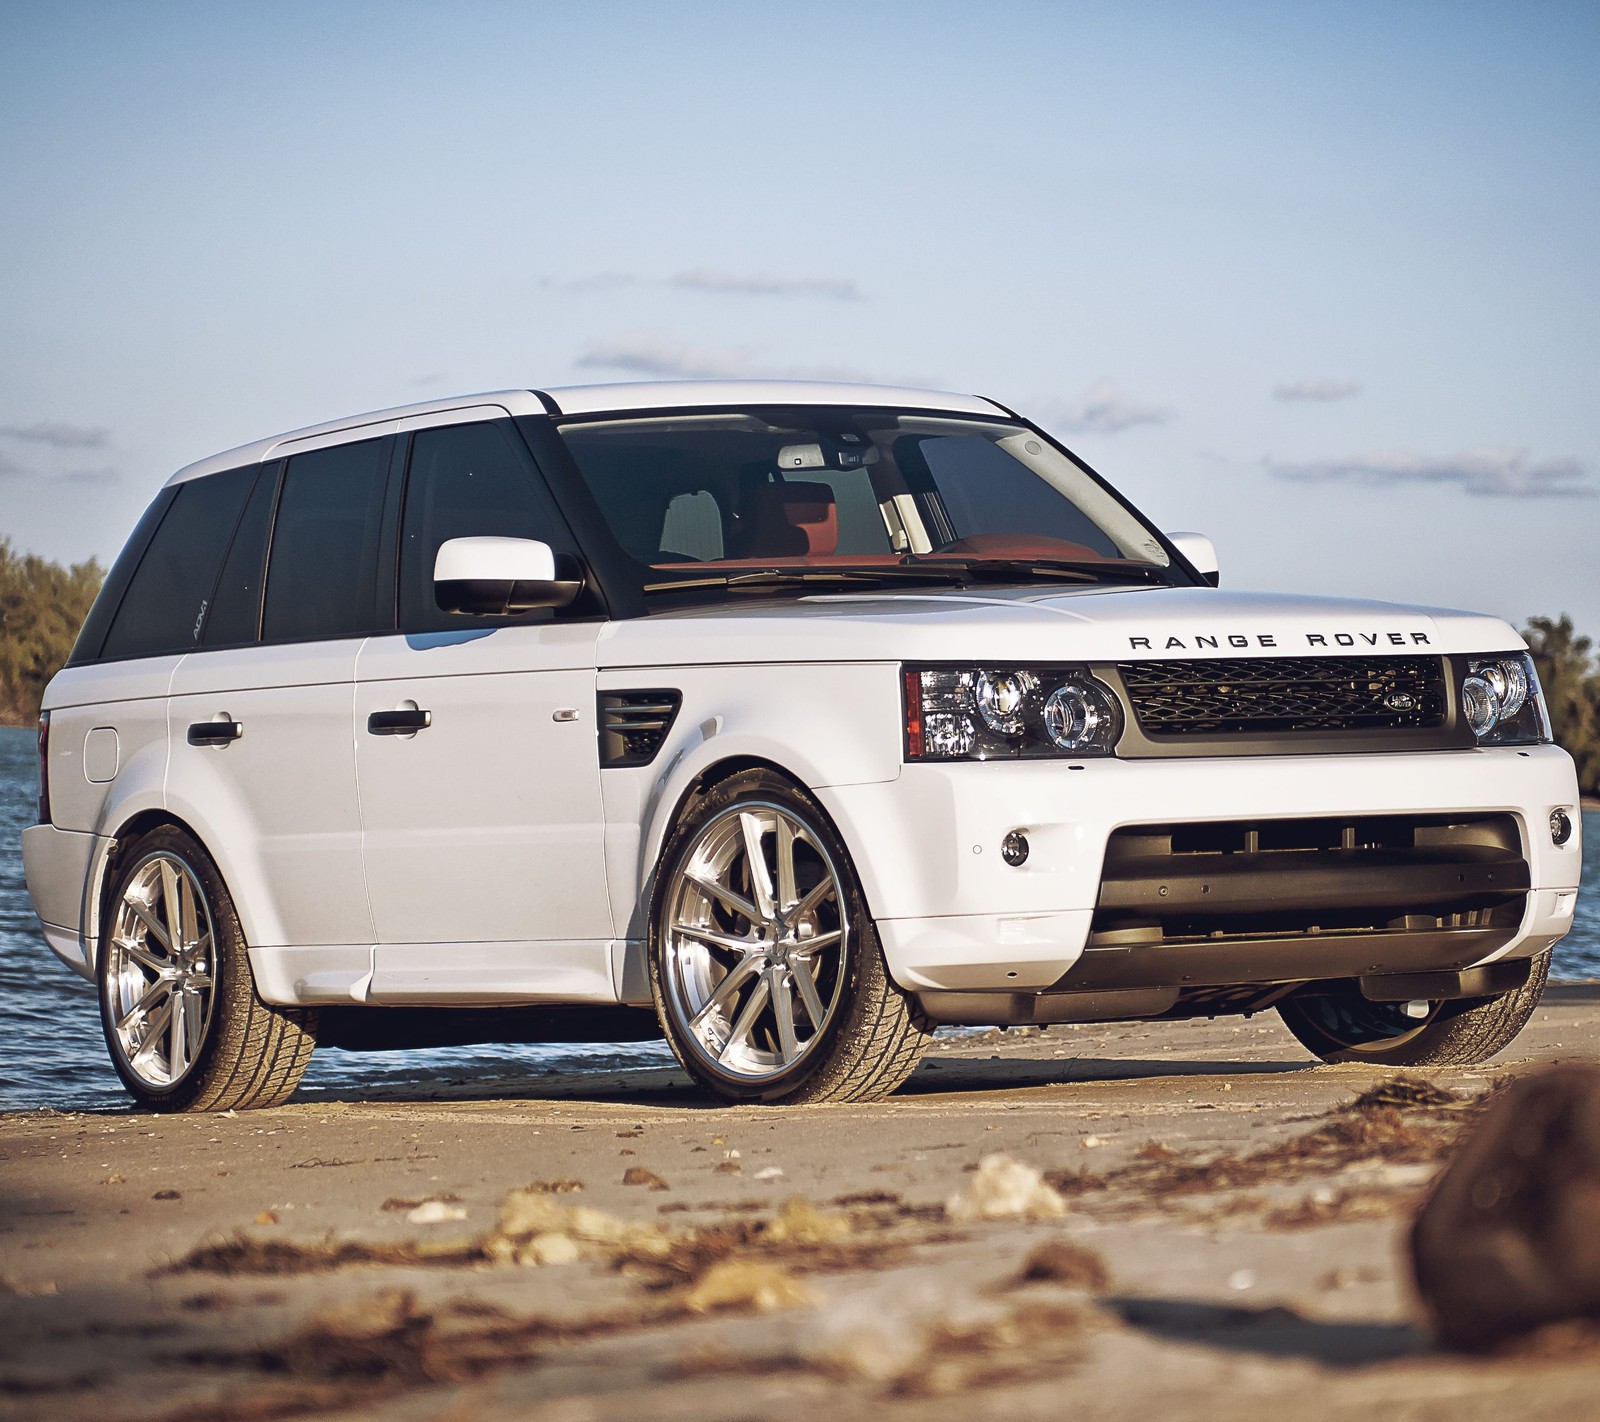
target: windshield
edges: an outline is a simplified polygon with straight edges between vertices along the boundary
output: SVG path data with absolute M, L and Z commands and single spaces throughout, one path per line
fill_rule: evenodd
M 693 587 L 905 578 L 1001 577 L 1012 582 L 1070 575 L 1081 581 L 1184 581 L 1152 530 L 1060 448 L 1019 424 L 871 410 L 810 408 L 564 422 L 562 436 L 618 544 L 637 565 L 645 592 L 669 592 Z

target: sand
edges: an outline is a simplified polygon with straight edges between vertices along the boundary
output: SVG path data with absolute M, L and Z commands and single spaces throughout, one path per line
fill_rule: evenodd
M 301 1101 L 273 1111 L 202 1117 L 37 1113 L 0 1117 L 0 1419 L 258 1419 L 293 1417 L 472 1419 L 986 1417 L 1103 1419 L 1308 1417 L 1569 1418 L 1600 1415 L 1599 1346 L 1586 1335 L 1547 1335 L 1506 1356 L 1465 1358 L 1433 1348 L 1410 1294 L 1398 1246 L 1419 1196 L 1496 1082 L 1548 1062 L 1600 1056 L 1600 986 L 1561 985 L 1510 1051 L 1484 1067 L 1411 1073 L 1313 1065 L 1275 1019 L 1027 1030 L 940 1043 L 903 1093 L 879 1105 L 750 1110 L 710 1107 L 669 1070 L 538 1079 L 440 1093 L 427 1081 L 371 1099 Z

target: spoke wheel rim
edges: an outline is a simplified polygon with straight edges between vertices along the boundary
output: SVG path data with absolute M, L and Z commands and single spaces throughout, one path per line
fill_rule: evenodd
M 194 871 L 178 856 L 159 851 L 138 862 L 126 880 L 113 915 L 103 991 L 107 1025 L 123 1066 L 147 1089 L 165 1091 L 179 1084 L 193 1070 L 210 1031 L 216 991 L 216 935 L 209 904 Z
M 1303 1003 L 1303 1009 L 1313 1024 L 1343 1050 L 1355 1054 L 1384 1054 L 1417 1036 L 1436 1020 L 1443 1004 L 1438 1001 L 1430 1002 L 1427 1017 L 1418 1018 L 1406 1017 L 1401 1004 L 1373 1002 L 1358 995 L 1316 998 Z
M 682 1042 L 711 1069 L 739 1081 L 758 1082 L 789 1073 L 814 1054 L 840 1007 L 852 945 L 841 877 L 830 853 L 809 825 L 784 806 L 764 801 L 741 801 L 706 823 L 681 855 L 664 900 L 662 923 L 664 997 Z

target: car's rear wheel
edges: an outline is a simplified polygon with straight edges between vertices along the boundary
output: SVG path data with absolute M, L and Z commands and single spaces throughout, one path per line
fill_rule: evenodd
M 807 794 L 772 772 L 756 770 L 723 781 L 693 806 L 670 838 L 661 860 L 652 912 L 651 975 L 659 1017 L 678 1060 L 697 1082 L 726 1101 L 787 1103 L 876 1099 L 896 1089 L 914 1070 L 929 1032 L 910 999 L 890 981 L 877 937 L 847 853 L 820 807 Z
M 1324 1061 L 1389 1066 L 1470 1065 L 1486 1060 L 1507 1046 L 1524 1027 L 1543 994 L 1551 956 L 1546 952 L 1533 961 L 1527 982 L 1520 988 L 1498 997 L 1409 1003 L 1368 1001 L 1355 982 L 1314 984 L 1280 1003 L 1277 1009 L 1289 1031 L 1309 1050 Z
M 243 936 L 231 897 L 210 857 L 187 833 L 170 826 L 155 829 L 128 848 L 116 868 L 107 901 L 97 968 L 102 1025 L 114 1066 L 129 1092 L 145 1107 L 165 1111 L 197 1111 L 270 1106 L 286 1101 L 303 1075 L 315 1045 L 315 1014 L 268 1006 L 255 993 Z

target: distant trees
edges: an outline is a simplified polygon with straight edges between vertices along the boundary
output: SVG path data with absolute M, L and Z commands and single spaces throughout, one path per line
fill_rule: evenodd
M 1570 752 L 1577 763 L 1580 788 L 1585 795 L 1600 796 L 1600 668 L 1591 656 L 1592 640 L 1576 634 L 1570 617 L 1564 614 L 1558 619 L 1531 617 L 1524 634 L 1531 650 L 1547 702 L 1556 740 Z
M 35 722 L 44 687 L 66 659 L 105 575 L 95 559 L 66 568 L 36 555 L 15 553 L 6 538 L 0 538 L 0 725 L 23 725 Z

